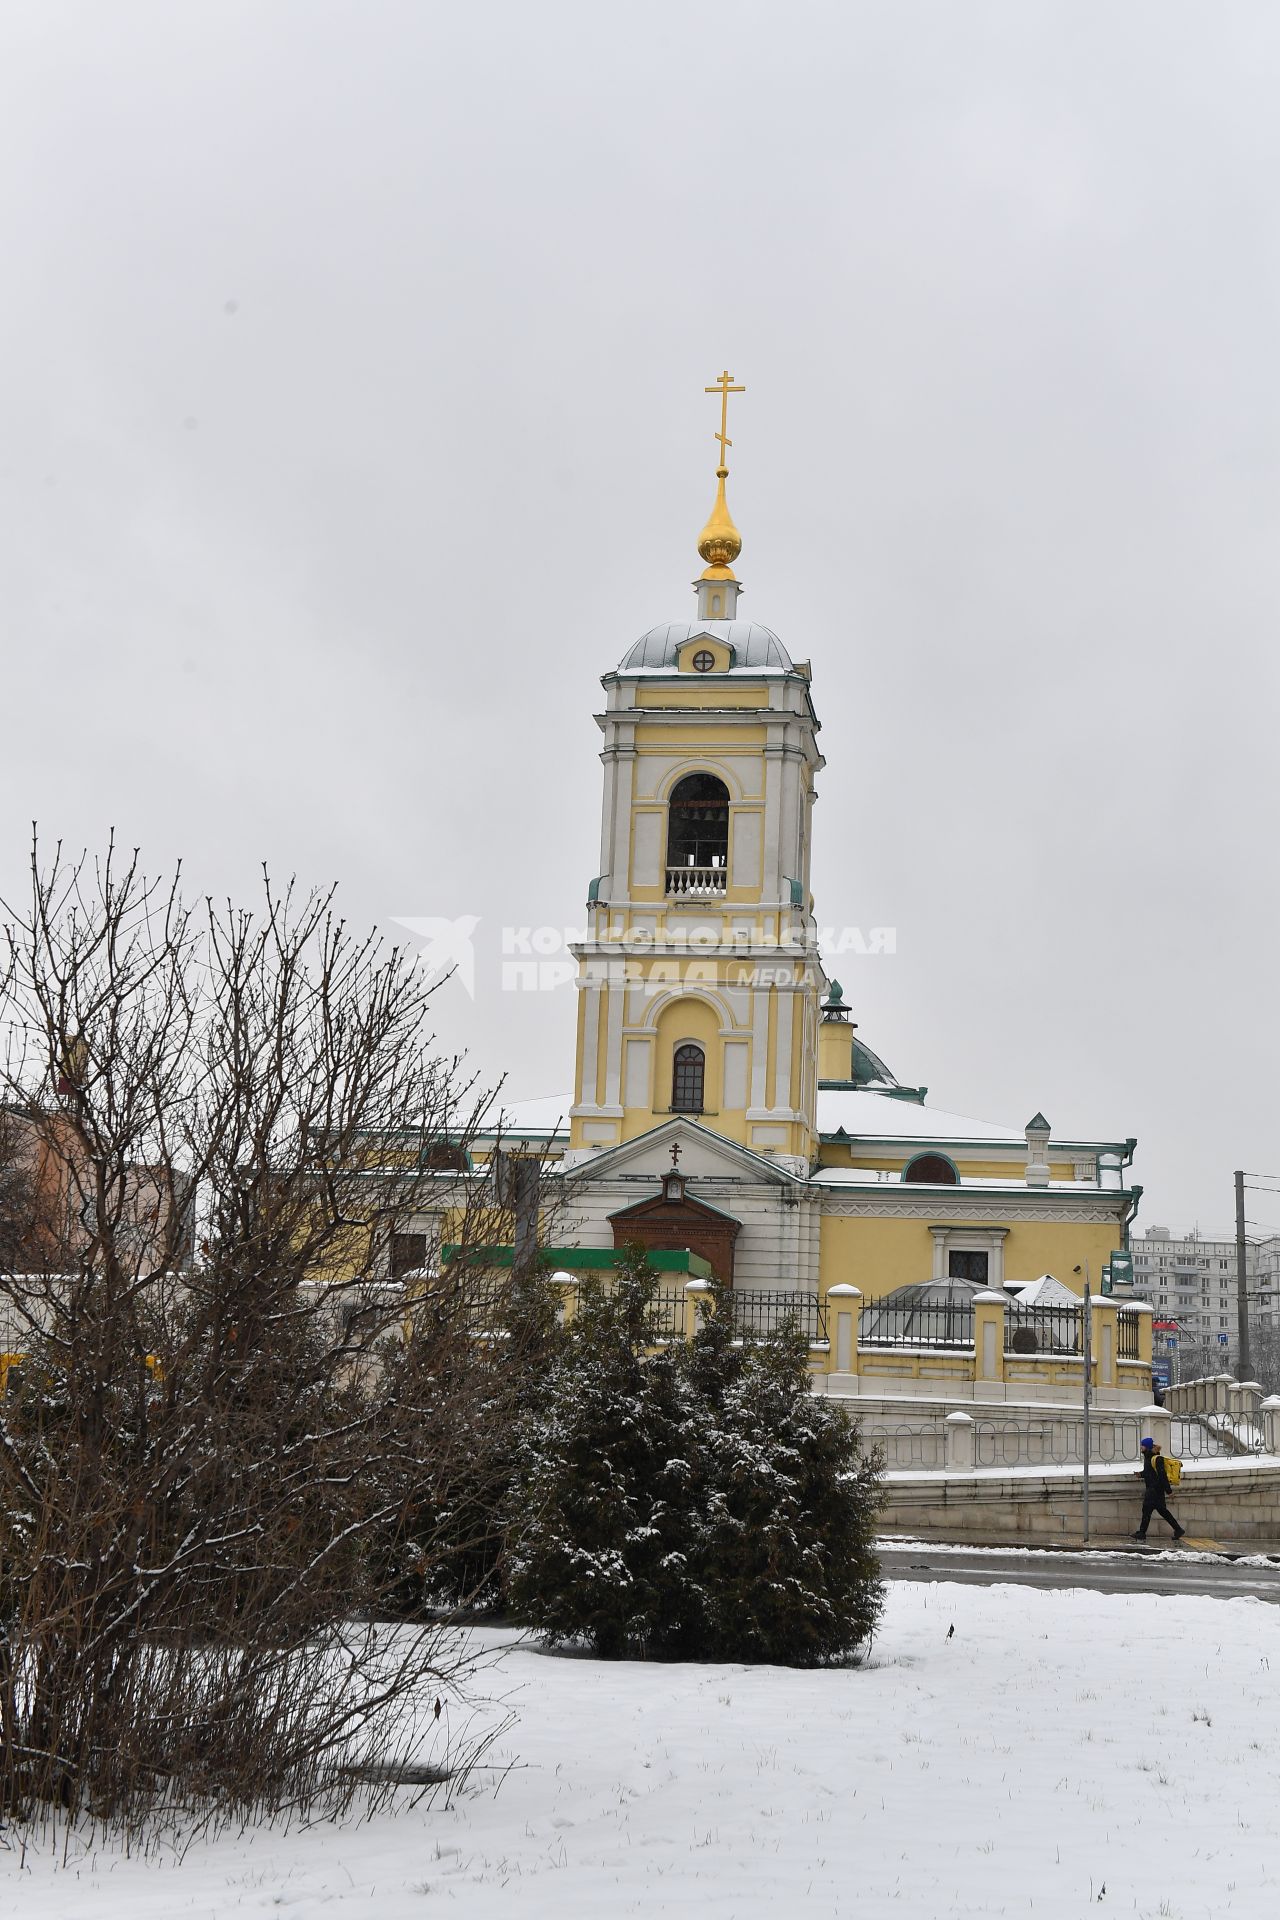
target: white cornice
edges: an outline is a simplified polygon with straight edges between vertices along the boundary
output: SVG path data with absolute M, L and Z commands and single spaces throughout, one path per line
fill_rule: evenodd
M 932 1197 L 887 1197 L 883 1188 L 839 1189 L 821 1188 L 823 1213 L 833 1217 L 852 1217 L 921 1219 L 959 1225 L 983 1219 L 998 1224 L 1000 1216 L 1080 1224 L 1104 1224 L 1124 1219 L 1131 1196 L 1122 1192 L 1085 1203 L 1075 1194 L 1068 1202 L 1042 1189 L 1020 1192 L 967 1191 L 963 1188 L 935 1189 Z

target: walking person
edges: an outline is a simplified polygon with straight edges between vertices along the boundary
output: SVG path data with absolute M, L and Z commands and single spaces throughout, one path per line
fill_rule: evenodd
M 1158 1514 L 1170 1525 L 1175 1540 L 1181 1539 L 1186 1531 L 1170 1513 L 1167 1503 L 1169 1488 L 1168 1474 L 1159 1444 L 1147 1437 L 1141 1441 L 1144 1494 L 1141 1522 L 1139 1528 L 1132 1536 L 1135 1540 L 1145 1540 L 1152 1515 Z

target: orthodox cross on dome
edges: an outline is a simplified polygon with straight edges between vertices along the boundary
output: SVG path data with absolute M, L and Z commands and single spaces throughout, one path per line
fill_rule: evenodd
M 670 1156 L 672 1161 L 673 1167 L 677 1166 L 682 1152 L 678 1141 L 672 1143 L 670 1150 Z
M 733 384 L 734 376 L 724 370 L 714 385 L 706 387 L 704 391 L 709 394 L 719 392 L 721 397 L 721 427 L 719 433 L 713 436 L 719 442 L 721 451 L 719 465 L 723 475 L 727 478 L 727 452 L 733 443 L 727 435 L 727 414 L 728 396 L 732 393 L 743 393 L 747 390 L 744 385 Z
M 738 590 L 731 566 L 741 550 L 741 537 L 728 510 L 725 494 L 725 481 L 728 475 L 727 454 L 733 443 L 727 433 L 727 409 L 729 394 L 745 393 L 745 386 L 735 383 L 733 375 L 725 370 L 715 384 L 703 389 L 707 394 L 718 393 L 721 399 L 721 428 L 714 436 L 720 446 L 720 460 L 716 471 L 717 489 L 711 515 L 698 540 L 698 551 L 708 566 L 700 580 L 734 584 L 732 595 L 726 595 L 722 590 L 716 597 L 721 604 L 714 606 L 708 593 L 699 592 L 699 612 L 705 618 L 732 618 Z

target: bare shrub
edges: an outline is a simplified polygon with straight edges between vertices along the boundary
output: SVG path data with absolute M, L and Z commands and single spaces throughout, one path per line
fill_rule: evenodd
M 0 1154 L 0 1351 L 15 1356 L 0 1404 L 0 1808 L 39 1819 L 56 1809 L 137 1823 L 167 1808 L 253 1816 L 291 1806 L 333 1812 L 371 1777 L 389 1792 L 415 1748 L 424 1701 L 441 1773 L 467 1769 L 476 1741 L 444 1738 L 432 1703 L 467 1673 L 463 1641 L 436 1619 L 379 1627 L 411 1554 L 424 1592 L 436 1583 L 437 1561 L 476 1551 L 467 1516 L 471 1302 L 487 1247 L 518 1238 L 509 1205 L 467 1155 L 486 1100 L 455 1062 L 433 1056 L 427 1031 L 428 989 L 404 953 L 350 933 L 327 896 L 265 889 L 260 913 L 183 901 L 177 884 L 149 884 L 134 858 L 42 865 L 33 846 L 30 905 L 8 913 L 0 1001 L 9 1041 L 0 1084 L 7 1119 Z M 387 1271 L 391 1236 L 415 1217 L 469 1256 L 395 1280 Z

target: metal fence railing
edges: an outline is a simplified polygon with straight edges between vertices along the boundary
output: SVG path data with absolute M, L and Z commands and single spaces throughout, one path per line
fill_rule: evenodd
M 1006 1315 L 1005 1350 L 1010 1355 L 1044 1353 L 1079 1356 L 1082 1352 L 1082 1313 L 1077 1307 L 1058 1305 L 1039 1305 L 1024 1307 L 1011 1306 Z
M 972 1348 L 974 1343 L 974 1312 L 971 1304 L 957 1301 L 938 1304 L 872 1304 L 862 1312 L 858 1332 L 858 1347 L 912 1347 L 916 1346 Z
M 1084 1428 L 1083 1417 L 1055 1418 L 1050 1421 L 1023 1425 L 997 1419 L 979 1419 L 974 1425 L 974 1458 L 976 1466 L 1003 1468 L 1027 1466 L 1080 1464 L 1083 1460 Z M 1141 1422 L 1136 1416 L 1091 1421 L 1090 1458 L 1093 1463 L 1134 1462 L 1136 1472 L 1140 1460 Z
M 1246 1456 L 1265 1452 L 1265 1438 L 1262 1420 L 1249 1415 L 1211 1412 L 1200 1415 L 1175 1415 L 1171 1422 L 1169 1450 L 1176 1458 L 1228 1458 Z
M 662 1343 L 683 1339 L 685 1327 L 685 1295 L 683 1289 L 660 1289 L 654 1294 L 651 1304 L 651 1324 L 656 1337 Z
M 946 1466 L 944 1432 L 936 1427 L 913 1427 L 902 1424 L 862 1422 L 859 1428 L 861 1443 L 865 1452 L 876 1446 L 882 1450 L 886 1468 L 899 1470 L 922 1469 L 942 1469 Z
M 719 1310 L 730 1315 L 736 1337 L 744 1339 L 763 1339 L 777 1333 L 788 1323 L 813 1346 L 828 1341 L 826 1305 L 815 1292 L 766 1290 L 762 1291 L 731 1291 L 725 1295 Z
M 1140 1317 L 1137 1313 L 1122 1311 L 1118 1314 L 1118 1358 L 1135 1360 L 1140 1357 L 1139 1338 Z

